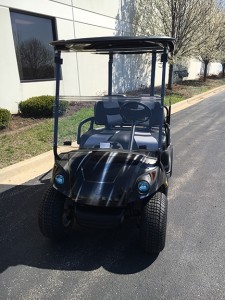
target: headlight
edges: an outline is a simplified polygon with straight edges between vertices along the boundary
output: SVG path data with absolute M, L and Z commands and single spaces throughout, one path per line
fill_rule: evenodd
M 148 193 L 150 189 L 150 185 L 147 181 L 143 180 L 140 180 L 138 183 L 138 190 L 140 194 L 146 194 Z
M 60 174 L 59 174 L 55 176 L 55 182 L 60 185 L 64 184 L 64 180 L 65 182 L 64 177 L 64 176 Z

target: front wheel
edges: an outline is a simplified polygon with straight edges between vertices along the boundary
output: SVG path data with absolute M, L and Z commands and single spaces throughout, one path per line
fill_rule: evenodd
M 46 192 L 39 208 L 38 222 L 41 233 L 46 237 L 53 240 L 57 240 L 63 238 L 69 234 L 72 230 L 74 225 L 74 221 L 73 202 L 60 193 L 51 186 Z
M 144 250 L 149 253 L 157 254 L 164 249 L 165 243 L 166 233 L 167 217 L 167 213 L 168 201 L 166 195 L 158 191 L 148 202 L 143 209 L 141 216 L 140 233 L 141 244 Z

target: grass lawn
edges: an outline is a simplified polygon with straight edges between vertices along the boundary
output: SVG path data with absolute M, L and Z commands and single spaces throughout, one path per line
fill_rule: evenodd
M 166 95 L 165 97 L 165 101 L 164 99 L 165 105 L 167 105 L 168 106 L 171 101 L 171 104 L 174 104 L 181 101 L 185 99 L 185 97 L 176 93 L 172 93 L 171 95 Z
M 0 162 L 0 168 L 2 168 L 9 165 L 42 153 L 51 149 L 52 139 L 52 120 L 47 120 L 42 123 L 18 133 L 6 135 L 0 135 L 0 147 L 1 151 Z
M 37 124 L 31 128 L 28 128 L 18 133 L 6 134 L 0 135 L 0 147 L 1 151 L 0 162 L 0 168 L 3 168 L 7 166 L 40 154 L 52 149 L 53 127 L 53 119 L 49 119 Z M 65 134 L 68 138 L 68 130 L 70 137 L 76 140 L 76 129 L 80 121 L 88 117 L 93 114 L 92 109 L 88 109 L 82 109 L 78 112 L 71 116 L 66 118 L 61 118 L 59 121 L 59 128 L 63 128 L 59 132 L 59 136 L 62 141 Z
M 13 131 L 9 134 L 0 133 L 0 147 L 1 151 L 0 162 L 0 169 L 15 163 L 40 154 L 52 149 L 53 123 L 53 119 L 47 119 L 29 128 L 25 128 L 21 131 Z M 207 91 L 208 90 L 225 84 L 225 79 L 208 79 L 206 83 L 199 80 L 185 81 L 179 84 L 175 84 L 172 92 L 168 90 L 165 100 L 165 104 L 168 105 L 169 101 L 173 104 L 196 95 Z M 63 129 L 59 131 L 59 137 L 62 142 L 65 136 L 71 138 L 73 141 L 76 140 L 77 130 L 77 126 L 81 120 L 93 115 L 93 108 L 82 108 L 77 112 L 70 116 L 65 118 L 60 118 L 59 123 L 59 128 Z M 88 124 L 86 126 L 87 129 Z

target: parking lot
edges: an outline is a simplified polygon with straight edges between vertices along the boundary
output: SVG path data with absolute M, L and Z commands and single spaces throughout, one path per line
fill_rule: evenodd
M 47 188 L 49 176 L 32 180 L 24 184 L 5 191 L 0 194 L 0 299 L 137 299 L 225 299 L 225 251 L 225 241 L 224 237 L 225 219 L 224 188 L 223 183 L 225 164 L 225 141 L 224 137 L 225 119 L 225 92 L 221 92 L 196 105 L 172 115 L 172 138 L 174 146 L 174 167 L 173 176 L 170 180 L 168 226 L 166 247 L 158 257 L 150 256 L 142 252 L 138 244 L 138 229 L 133 219 L 128 220 L 119 228 L 112 230 L 101 230 L 77 228 L 72 237 L 62 243 L 51 243 L 39 233 L 37 221 L 38 208 L 43 192 Z M 2 185 L 2 190 L 7 188 Z

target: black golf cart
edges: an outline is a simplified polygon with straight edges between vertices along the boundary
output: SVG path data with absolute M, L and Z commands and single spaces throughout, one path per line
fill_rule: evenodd
M 44 236 L 51 239 L 59 239 L 64 237 L 72 231 L 75 225 L 90 226 L 105 228 L 110 228 L 120 225 L 128 216 L 135 216 L 140 227 L 140 242 L 145 251 L 152 253 L 158 253 L 164 248 L 166 235 L 168 178 L 172 173 L 173 148 L 170 139 L 170 120 L 171 108 L 164 106 L 165 78 L 168 55 L 174 49 L 174 38 L 158 36 L 148 37 L 105 37 L 89 38 L 55 41 L 51 43 L 55 50 L 56 76 L 56 93 L 54 109 L 54 152 L 55 162 L 52 174 L 51 185 L 45 194 L 39 210 L 39 227 Z M 90 52 L 95 54 L 108 55 L 108 94 L 94 97 L 60 96 L 59 89 L 61 77 L 61 66 L 63 62 L 61 55 L 65 52 Z M 116 55 L 151 55 L 150 89 L 148 94 L 129 93 L 125 94 L 113 94 L 113 61 Z M 74 124 L 78 121 L 76 112 L 71 113 L 71 108 L 84 104 L 86 100 L 89 105 L 82 107 L 83 111 L 91 111 L 91 115 L 79 122 L 77 131 Z M 155 75 L 157 58 L 161 58 L 161 86 L 160 95 L 155 95 Z M 70 137 L 66 137 L 64 131 L 60 134 L 60 125 L 63 129 L 70 128 Z M 60 153 L 59 141 L 64 141 L 64 151 Z M 59 112 L 63 106 L 65 111 Z M 66 100 L 68 105 L 62 105 Z M 74 145 L 76 139 L 78 147 Z M 65 112 L 66 108 L 70 113 Z

